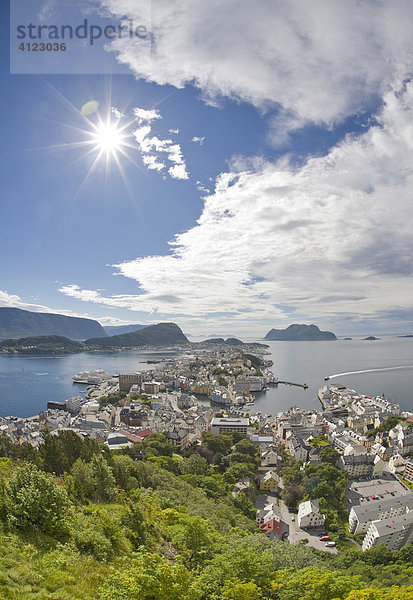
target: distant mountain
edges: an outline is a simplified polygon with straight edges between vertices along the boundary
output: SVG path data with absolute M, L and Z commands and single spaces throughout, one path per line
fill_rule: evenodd
M 0 351 L 7 352 L 16 352 L 20 354 L 68 354 L 80 352 L 83 348 L 82 344 L 62 336 L 49 335 L 51 336 L 34 336 L 17 339 L 8 339 L 0 343 Z
M 374 336 L 370 336 L 362 339 L 364 340 L 362 341 L 375 341 L 380 339 L 381 338 L 377 338 Z
M 62 336 L 76 340 L 83 340 L 90 337 L 106 337 L 106 333 L 100 324 L 95 320 L 84 318 L 72 317 L 58 314 L 46 313 L 37 313 L 16 308 L 0 307 L 0 339 L 13 338 L 19 338 L 31 336 L 56 335 Z
M 127 333 L 131 333 L 148 327 L 148 325 L 132 324 L 133 325 L 115 326 L 107 326 L 103 327 L 104 331 L 110 336 L 123 334 Z
M 229 338 L 225 339 L 221 337 L 217 338 L 209 338 L 202 342 L 204 344 L 213 344 L 218 345 L 222 344 L 236 346 L 240 346 L 245 344 L 240 340 L 236 338 Z
M 139 331 L 108 337 L 91 338 L 82 343 L 60 336 L 34 336 L 17 339 L 8 339 L 0 343 L 0 352 L 14 352 L 30 354 L 40 354 L 73 353 L 91 350 L 106 350 L 144 346 L 165 346 L 190 343 L 178 326 L 173 323 L 162 323 L 149 326 Z
M 264 339 L 274 341 L 312 341 L 335 340 L 337 339 L 334 333 L 326 331 L 322 331 L 315 325 L 293 324 L 283 330 L 271 329 L 266 335 Z
M 96 348 L 106 349 L 128 347 L 133 347 L 149 345 L 154 346 L 160 346 L 182 344 L 190 343 L 180 328 L 175 323 L 160 323 L 158 324 L 149 326 L 139 331 L 112 336 L 104 338 L 93 338 L 85 340 L 85 345 L 89 348 Z

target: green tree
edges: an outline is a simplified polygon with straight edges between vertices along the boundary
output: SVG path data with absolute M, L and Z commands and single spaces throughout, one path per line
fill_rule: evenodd
M 291 485 L 286 485 L 282 491 L 281 496 L 286 505 L 290 508 L 295 509 L 300 501 L 302 501 L 305 496 L 305 491 L 303 487 L 299 485 L 293 484 Z
M 90 463 L 87 463 L 83 460 L 79 458 L 74 464 L 71 470 L 71 475 L 72 477 L 71 484 L 75 497 L 83 502 L 87 499 L 92 499 L 95 491 L 95 482 L 92 468 Z
M 374 589 L 352 590 L 345 598 L 345 600 L 413 600 L 413 586 L 405 587 L 394 586 L 391 588 L 384 588 L 379 590 Z
M 263 597 L 260 589 L 253 580 L 247 583 L 243 583 L 236 579 L 233 579 L 226 582 L 221 591 L 222 595 L 222 600 L 261 600 Z
M 331 465 L 334 466 L 336 465 L 339 457 L 340 456 L 338 452 L 332 448 L 328 447 L 321 449 L 319 456 L 322 463 L 326 463 Z
M 6 512 L 8 521 L 17 528 L 22 529 L 36 528 L 41 531 L 52 536 L 61 537 L 67 533 L 67 524 L 66 520 L 71 508 L 71 503 L 65 489 L 57 484 L 52 476 L 41 471 L 33 465 L 27 464 L 17 468 L 6 487 Z
M 231 448 L 233 441 L 232 436 L 224 434 L 216 435 L 208 431 L 204 431 L 202 434 L 202 444 L 214 453 L 214 454 L 219 453 L 226 455 Z
M 192 574 L 180 563 L 170 564 L 157 554 L 153 554 L 143 551 L 130 562 L 128 566 L 124 565 L 110 572 L 98 595 L 99 600 L 198 600 L 201 596 L 201 591 L 196 587 Z
M 172 456 L 175 450 L 173 446 L 168 442 L 165 435 L 161 434 L 152 434 L 143 442 L 142 447 L 144 451 L 157 456 Z
M 294 572 L 286 570 L 280 570 L 275 572 L 271 587 L 276 596 L 280 600 L 337 600 L 342 598 L 352 590 L 360 587 L 358 576 L 349 576 L 315 567 L 310 567 Z
M 159 456 L 147 455 L 147 460 L 149 460 L 161 468 L 171 472 L 177 475 L 182 474 L 182 466 L 183 460 L 175 456 Z
M 128 492 L 137 487 L 138 484 L 136 478 L 132 475 L 134 466 L 134 463 L 131 457 L 127 455 L 120 454 L 112 456 L 112 465 L 113 473 L 117 486 Z
M 129 497 L 129 500 L 122 518 L 122 524 L 127 530 L 127 534 L 133 545 L 137 548 L 145 543 L 146 539 L 147 530 L 144 513 L 139 503 L 140 499 L 139 495 L 132 492 Z
M 251 457 L 255 457 L 259 456 L 259 447 L 251 442 L 249 439 L 242 439 L 235 444 L 235 450 L 240 453 L 251 456 Z
M 233 464 L 228 468 L 224 474 L 224 480 L 228 483 L 232 484 L 244 478 L 248 478 L 253 479 L 255 472 L 255 466 L 254 464 L 243 462 L 245 463 L 237 463 Z
M 111 468 L 103 457 L 102 455 L 94 455 L 90 463 L 92 474 L 95 498 L 100 501 L 109 502 L 115 498 L 115 479 Z
M 207 475 L 209 472 L 209 467 L 207 462 L 205 458 L 204 458 L 198 454 L 193 454 L 184 460 L 183 465 L 183 474 Z
M 209 521 L 197 516 L 191 516 L 180 513 L 172 509 L 166 509 L 161 516 L 170 523 L 167 528 L 168 535 L 173 545 L 179 550 L 190 566 L 201 564 L 212 557 L 217 543 L 219 539 L 219 535 Z
M 100 452 L 99 444 L 89 438 L 82 438 L 73 431 L 67 430 L 59 431 L 57 435 L 47 433 L 44 437 L 44 443 L 39 450 L 43 461 L 43 466 L 46 471 L 60 475 L 65 472 L 69 472 L 74 463 L 80 458 L 86 461 L 90 461 L 93 455 Z
M 225 483 L 221 474 L 214 474 L 210 476 L 200 475 L 186 474 L 188 475 L 182 475 L 181 479 L 187 482 L 191 485 L 196 488 L 204 491 L 209 498 L 217 498 L 225 496 L 227 492 L 227 486 Z
M 221 590 L 229 580 L 235 579 L 242 583 L 247 583 L 254 581 L 259 588 L 268 589 L 274 571 L 274 556 L 271 541 L 265 536 L 260 533 L 243 537 L 235 535 L 227 539 L 227 543 L 221 546 L 221 552 L 214 555 L 201 573 L 199 582 L 203 590 L 205 598 L 220 598 Z
M 0 457 L 22 460 L 26 460 L 40 467 L 41 462 L 41 458 L 38 451 L 30 444 L 26 442 L 21 443 L 14 443 L 9 438 L 4 435 L 0 434 Z
M 256 510 L 253 503 L 249 497 L 242 491 L 236 497 L 233 501 L 235 506 L 240 510 L 243 514 L 251 519 L 255 520 L 256 514 Z

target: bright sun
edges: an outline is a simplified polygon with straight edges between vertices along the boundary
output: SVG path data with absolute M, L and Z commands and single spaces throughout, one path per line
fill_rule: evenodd
M 93 133 L 92 140 L 96 145 L 96 149 L 103 153 L 114 155 L 125 143 L 125 137 L 119 129 L 116 124 L 113 123 L 109 122 L 100 124 Z

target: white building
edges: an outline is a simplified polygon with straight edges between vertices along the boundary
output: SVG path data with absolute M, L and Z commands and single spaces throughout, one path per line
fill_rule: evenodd
M 367 532 L 369 526 L 372 522 L 402 515 L 413 509 L 413 492 L 401 497 L 392 497 L 384 499 L 371 500 L 370 502 L 365 502 L 360 505 L 354 506 L 351 508 L 349 516 L 349 529 L 351 533 L 358 534 L 363 534 Z
M 325 522 L 325 515 L 320 512 L 318 499 L 313 499 L 300 503 L 298 509 L 298 524 L 300 528 L 313 528 L 323 526 Z
M 364 538 L 362 546 L 363 551 L 370 549 L 371 547 L 383 544 L 391 550 L 397 550 L 409 543 L 413 543 L 413 510 L 402 515 L 381 520 L 371 523 Z
M 211 419 L 210 427 L 211 433 L 215 434 L 228 433 L 239 432 L 246 436 L 249 423 L 249 418 L 216 418 Z
M 245 380 L 249 385 L 250 392 L 259 392 L 263 390 L 266 384 L 265 377 L 261 376 L 246 376 Z
M 405 468 L 405 459 L 400 454 L 396 454 L 389 459 L 388 468 L 389 471 L 394 474 L 397 473 L 403 473 Z

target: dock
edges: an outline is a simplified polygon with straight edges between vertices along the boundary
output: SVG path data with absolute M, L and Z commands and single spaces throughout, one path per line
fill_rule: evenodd
M 294 382 L 284 381 L 279 380 L 277 383 L 279 384 L 283 384 L 293 386 L 300 387 L 304 389 L 308 389 L 308 386 L 305 382 L 304 384 Z

